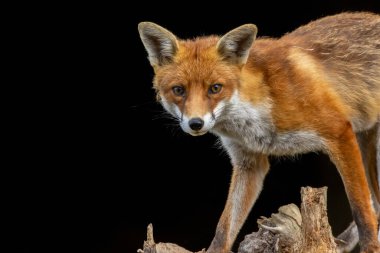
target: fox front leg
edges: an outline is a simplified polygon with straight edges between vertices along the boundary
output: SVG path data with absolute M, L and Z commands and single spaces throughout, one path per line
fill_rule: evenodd
M 269 167 L 267 156 L 242 152 L 238 154 L 228 149 L 230 155 L 234 166 L 228 197 L 224 210 L 218 223 L 214 239 L 207 251 L 207 253 L 224 253 L 229 252 L 239 231 L 247 217 L 261 190 L 266 173 L 267 174 Z M 235 148 L 233 151 L 239 151 Z

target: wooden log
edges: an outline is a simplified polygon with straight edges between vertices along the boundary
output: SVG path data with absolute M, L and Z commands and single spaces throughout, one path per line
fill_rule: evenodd
M 147 239 L 148 240 L 144 241 L 144 246 L 143 250 L 140 249 L 136 252 L 143 253 L 194 253 L 192 252 L 187 250 L 175 244 L 171 243 L 157 243 L 157 245 L 154 241 L 153 234 L 153 225 L 149 223 L 147 230 Z M 203 250 L 201 251 L 195 253 L 204 253 L 207 251 Z
M 263 217 L 258 220 L 259 230 L 246 236 L 239 246 L 238 253 L 333 253 L 337 253 L 337 247 L 328 222 L 327 211 L 327 187 L 317 189 L 309 187 L 301 188 L 301 211 L 296 205 L 292 204 L 280 207 L 278 213 L 272 214 L 270 218 Z M 172 243 L 155 243 L 153 237 L 153 226 L 149 224 L 147 234 L 147 241 L 145 241 L 143 250 L 137 250 L 141 253 L 194 253 Z M 206 253 L 204 249 L 196 253 Z

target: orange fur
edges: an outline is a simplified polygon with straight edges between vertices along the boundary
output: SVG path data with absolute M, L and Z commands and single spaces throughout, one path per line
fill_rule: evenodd
M 344 13 L 324 18 L 303 26 L 279 39 L 259 39 L 251 46 L 257 31 L 255 25 L 245 25 L 235 29 L 220 38 L 215 36 L 197 38 L 193 40 L 177 40 L 175 36 L 163 28 L 151 23 L 142 23 L 139 27 L 141 37 L 147 49 L 151 63 L 155 71 L 154 86 L 166 109 L 182 119 L 205 118 L 208 128 L 198 134 L 212 131 L 218 135 L 231 157 L 234 169 L 229 195 L 214 238 L 207 253 L 224 253 L 229 251 L 238 232 L 260 192 L 263 180 L 268 168 L 267 155 L 289 154 L 319 150 L 327 152 L 341 174 L 359 233 L 362 253 L 380 252 L 380 247 L 377 238 L 377 218 L 371 207 L 369 181 L 374 199 L 380 205 L 380 198 L 376 168 L 376 152 L 380 152 L 376 144 L 380 115 L 380 16 L 368 13 Z M 214 94 L 209 92 L 212 84 L 222 84 L 222 89 Z M 173 94 L 173 87 L 180 85 L 185 91 L 184 95 Z M 197 136 L 199 130 L 188 128 L 187 121 L 180 127 Z M 369 180 L 364 174 L 367 169 Z
M 183 98 L 174 97 L 171 91 L 171 87 L 180 84 L 189 90 L 190 96 L 184 109 L 192 115 L 203 114 L 215 108 L 216 102 L 231 96 L 233 91 L 238 86 L 239 74 L 239 69 L 233 66 L 229 66 L 222 61 L 216 50 L 215 45 L 217 42 L 217 37 L 206 37 L 200 38 L 193 41 L 180 41 L 179 52 L 175 56 L 172 64 L 162 67 L 156 69 L 156 75 L 154 81 L 154 85 L 159 95 L 171 100 L 182 109 Z M 212 96 L 209 101 L 203 98 L 207 97 L 207 89 L 209 84 L 220 83 L 224 84 L 222 96 Z

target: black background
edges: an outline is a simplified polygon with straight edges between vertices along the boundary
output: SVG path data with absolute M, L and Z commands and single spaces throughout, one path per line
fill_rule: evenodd
M 171 4 L 158 1 L 154 3 L 142 2 L 131 4 L 83 4 L 53 8 L 46 19 L 41 19 L 48 39 L 42 43 L 46 70 L 42 81 L 47 83 L 47 87 L 34 86 L 29 89 L 38 94 L 24 109 L 25 126 L 19 134 L 24 137 L 15 145 L 23 151 L 13 162 L 16 181 L 9 191 L 16 194 L 13 202 L 15 219 L 11 221 L 18 237 L 15 247 L 25 252 L 134 252 L 143 245 L 147 224 L 154 223 L 156 241 L 176 243 L 193 251 L 208 247 L 227 196 L 231 167 L 228 157 L 214 145 L 216 140 L 214 136 L 191 137 L 185 134 L 169 119 L 165 118 L 162 107 L 156 103 L 151 83 L 153 74 L 137 31 L 137 24 L 142 21 L 156 22 L 170 30 L 180 38 L 191 38 L 199 35 L 222 34 L 244 23 L 255 23 L 259 29 L 259 36 L 278 37 L 314 19 L 344 11 L 367 11 L 380 12 L 378 0 L 356 1 L 305 1 L 301 3 L 268 1 L 243 3 L 242 1 L 210 3 L 212 7 L 206 7 L 206 2 L 180 1 Z M 344 229 L 351 219 L 341 180 L 326 156 L 319 154 L 309 154 L 293 158 L 271 158 L 272 169 L 265 181 L 264 189 L 243 228 L 238 241 L 246 234 L 257 229 L 256 218 L 276 212 L 280 205 L 300 202 L 299 192 L 301 186 L 329 186 L 328 204 L 330 219 L 335 234 Z

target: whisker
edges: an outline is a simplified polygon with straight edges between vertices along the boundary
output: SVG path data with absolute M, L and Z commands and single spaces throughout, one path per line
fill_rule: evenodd
M 147 102 L 138 103 L 140 104 L 131 105 L 127 108 L 131 109 L 136 109 L 143 106 L 148 105 L 155 104 L 158 102 L 154 101 L 145 101 Z
M 165 110 L 160 110 L 152 119 L 152 120 L 163 119 L 167 119 L 176 120 L 174 121 L 179 122 L 179 119 Z

